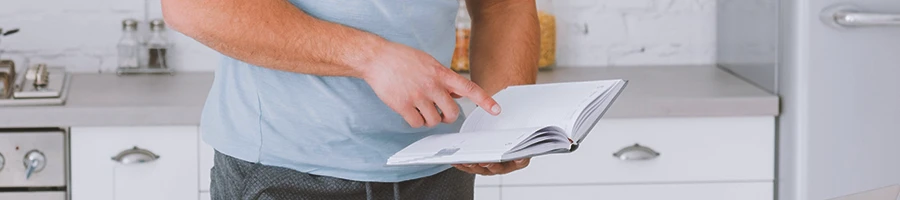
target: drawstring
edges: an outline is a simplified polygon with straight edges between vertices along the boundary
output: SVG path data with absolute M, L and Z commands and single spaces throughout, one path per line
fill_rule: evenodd
M 372 192 L 371 187 L 369 182 L 365 182 L 366 192 L 366 196 L 367 198 L 365 199 L 369 200 L 372 200 Z
M 365 182 L 366 192 L 366 199 L 369 200 L 373 200 L 372 189 L 370 183 L 371 182 Z M 399 184 L 400 183 L 393 183 L 393 188 L 394 200 L 398 200 L 400 199 Z
M 394 188 L 393 186 L 394 196 L 394 200 L 399 200 L 399 184 L 397 183 L 395 183 L 393 184 Z

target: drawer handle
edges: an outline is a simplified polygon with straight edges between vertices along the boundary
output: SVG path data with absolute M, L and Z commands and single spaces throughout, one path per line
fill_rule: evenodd
M 634 144 L 634 145 L 626 147 L 614 153 L 613 152 L 613 156 L 622 160 L 649 160 L 658 157 L 660 153 L 648 147 L 642 146 L 639 144 Z
M 160 158 L 160 156 L 148 150 L 139 148 L 135 146 L 135 147 L 123 151 L 116 155 L 112 157 L 112 160 L 116 161 L 123 164 L 137 164 L 151 162 L 156 160 Z

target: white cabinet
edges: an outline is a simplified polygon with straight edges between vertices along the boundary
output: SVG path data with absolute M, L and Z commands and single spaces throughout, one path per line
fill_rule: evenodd
M 501 198 L 501 190 L 499 186 L 476 186 L 474 189 L 474 200 L 500 200 Z
M 502 176 L 476 176 L 474 183 L 475 187 L 486 186 L 500 186 L 501 182 L 500 177 Z
M 675 118 L 637 119 L 602 119 L 577 150 L 570 154 L 550 155 L 533 158 L 530 165 L 525 169 L 502 176 L 502 185 L 593 184 L 625 184 L 646 183 L 740 181 L 774 181 L 774 154 L 775 136 L 774 117 L 756 117 Z M 613 155 L 624 150 L 625 154 L 640 156 L 650 151 L 654 151 L 660 155 L 654 157 L 627 159 L 622 159 Z M 636 145 L 640 148 L 630 148 Z
M 749 116 L 744 117 L 648 118 L 627 118 L 603 119 L 575 152 L 570 154 L 550 155 L 533 158 L 529 167 L 506 175 L 496 176 L 500 181 L 501 199 L 508 200 L 571 199 L 575 200 L 600 199 L 645 200 L 670 199 L 714 200 L 726 199 L 733 200 L 773 200 L 775 147 L 775 118 L 771 116 Z M 624 159 L 616 156 L 619 151 L 638 159 Z
M 182 126 L 178 127 L 71 127 L 71 174 L 72 200 L 117 200 L 121 199 L 136 200 L 196 200 L 198 196 L 198 128 L 194 126 Z M 126 153 L 121 162 L 112 159 L 122 152 Z M 156 160 L 149 159 L 152 154 L 159 155 Z M 136 162 L 141 160 L 153 160 L 145 162 Z
M 616 199 L 634 200 L 679 199 L 711 200 L 716 199 L 751 200 L 773 199 L 775 127 L 773 116 L 749 116 L 745 117 L 650 118 L 627 118 L 603 119 L 576 152 L 571 154 L 551 155 L 534 158 L 528 168 L 505 175 L 475 177 L 475 200 L 528 199 Z M 111 200 L 118 199 L 141 200 L 159 199 L 176 200 L 210 200 L 210 173 L 214 159 L 214 149 L 199 139 L 197 126 L 179 127 L 73 127 L 71 139 L 72 200 Z M 135 147 L 158 154 L 160 159 L 145 163 L 125 164 L 114 161 L 111 157 Z M 612 154 L 636 143 L 661 154 L 650 159 L 624 160 Z M 647 152 L 632 150 L 628 154 L 641 155 Z
M 209 192 L 211 180 L 210 181 L 211 170 L 214 164 L 214 155 L 215 150 L 209 145 L 203 142 L 201 138 L 198 142 L 199 146 L 199 181 L 199 188 L 200 192 Z
M 589 185 L 567 186 L 532 186 L 502 187 L 502 199 L 523 200 L 543 200 L 554 199 L 577 200 L 698 200 L 773 200 L 773 182 L 749 182 L 747 183 L 703 183 L 644 185 Z

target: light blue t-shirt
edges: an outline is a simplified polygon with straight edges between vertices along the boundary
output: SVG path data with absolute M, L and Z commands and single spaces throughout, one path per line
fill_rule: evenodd
M 246 161 L 288 168 L 308 173 L 359 181 L 394 182 L 429 176 L 451 167 L 447 165 L 385 167 L 387 158 L 411 143 L 428 135 L 458 131 L 463 120 L 462 116 L 453 124 L 442 124 L 434 128 L 411 128 L 404 119 L 381 101 L 366 82 L 357 78 L 320 76 L 279 71 L 248 64 L 225 56 L 222 64 L 215 74 L 215 79 L 202 113 L 201 128 L 203 140 L 220 152 Z M 290 0 L 296 7 L 317 18 L 359 29 L 423 51 L 433 56 L 445 66 L 449 66 L 455 45 L 455 18 L 458 8 L 458 0 Z

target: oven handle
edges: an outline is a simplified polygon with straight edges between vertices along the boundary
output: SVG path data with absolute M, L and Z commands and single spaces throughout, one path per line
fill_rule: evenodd
M 138 164 L 152 162 L 159 159 L 160 156 L 148 150 L 139 148 L 135 145 L 133 148 L 125 150 L 112 157 L 111 159 L 122 164 Z

